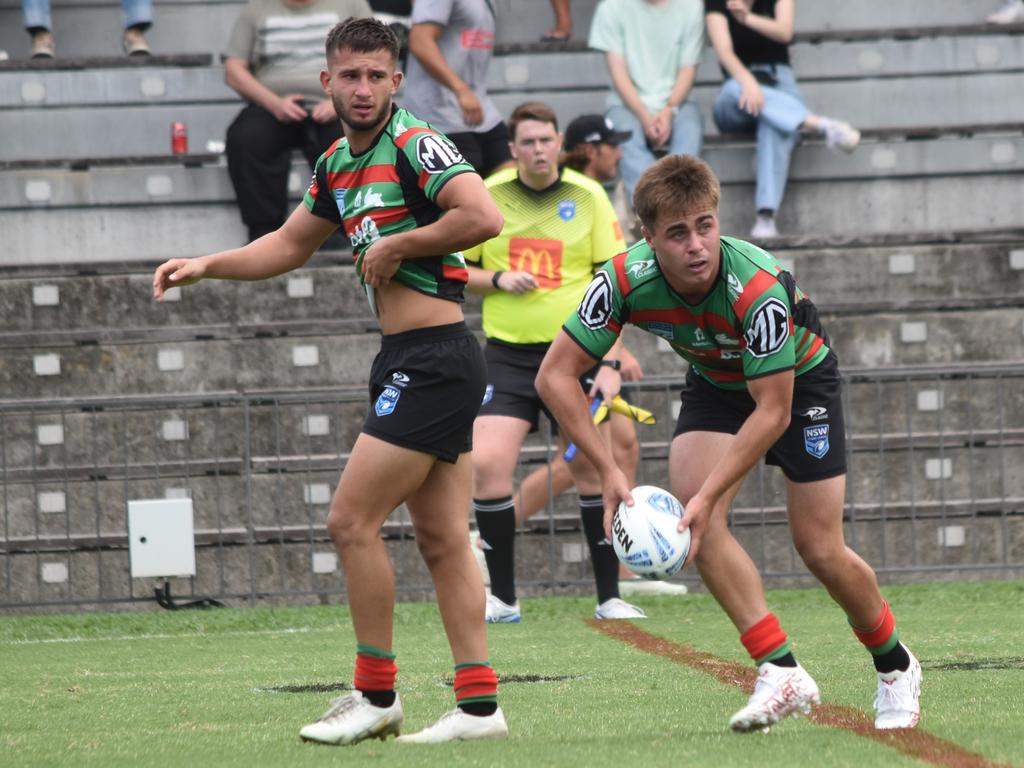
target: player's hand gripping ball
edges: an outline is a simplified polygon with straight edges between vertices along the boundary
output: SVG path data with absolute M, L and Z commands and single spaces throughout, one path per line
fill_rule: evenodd
M 633 507 L 620 504 L 613 518 L 613 544 L 617 556 L 633 572 L 644 579 L 659 580 L 668 579 L 680 570 L 686 558 L 690 545 L 690 532 L 688 528 L 679 533 L 677 525 L 684 513 L 683 505 L 670 493 L 656 486 L 644 485 L 635 488 L 631 491 L 634 501 Z

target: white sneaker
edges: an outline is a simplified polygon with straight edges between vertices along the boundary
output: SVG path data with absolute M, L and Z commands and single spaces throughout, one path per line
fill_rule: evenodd
M 618 598 L 611 598 L 596 606 L 594 617 L 600 620 L 633 619 L 646 618 L 645 612 L 637 606 L 628 603 Z
M 987 17 L 987 22 L 995 24 L 1010 24 L 1018 22 L 1024 22 L 1024 0 L 1007 0 L 999 10 Z
M 373 706 L 363 695 L 361 691 L 356 690 L 345 696 L 332 701 L 330 709 L 317 721 L 301 728 L 300 735 L 304 740 L 337 745 L 350 745 L 369 738 L 378 738 L 383 740 L 390 734 L 399 735 L 404 717 L 402 706 L 397 693 L 393 704 L 389 707 L 384 708 Z
M 861 136 L 860 131 L 844 121 L 832 118 L 822 118 L 822 124 L 827 146 L 832 149 L 838 149 L 848 153 L 852 152 L 859 144 Z
M 754 692 L 745 707 L 733 715 L 729 722 L 730 729 L 737 732 L 767 731 L 771 725 L 787 717 L 810 713 L 812 705 L 820 704 L 820 696 L 818 686 L 806 671 L 799 664 L 794 668 L 776 666 L 768 661 L 759 666 L 759 673 Z
M 686 585 L 666 581 L 641 579 L 619 579 L 619 594 L 628 595 L 664 595 L 681 596 L 689 593 Z
M 468 714 L 458 708 L 448 712 L 435 723 L 418 732 L 400 737 L 396 741 L 403 743 L 440 743 L 456 741 L 503 738 L 508 735 L 508 728 L 500 706 L 494 713 L 488 716 L 476 716 Z
M 521 614 L 520 605 L 518 599 L 511 606 L 492 594 L 487 596 L 485 617 L 486 623 L 521 623 Z
M 885 673 L 878 673 L 878 687 L 874 703 L 876 712 L 875 729 L 886 729 L 913 728 L 918 724 L 920 717 L 920 693 L 922 672 L 920 663 L 909 651 L 910 665 L 906 671 L 896 671 Z
M 755 240 L 761 240 L 780 237 L 773 216 L 758 214 L 754 224 L 750 232 L 750 237 Z
M 478 530 L 472 530 L 469 535 L 471 549 L 478 568 L 480 571 L 485 586 L 490 586 L 490 576 L 483 547 L 481 544 L 480 534 Z

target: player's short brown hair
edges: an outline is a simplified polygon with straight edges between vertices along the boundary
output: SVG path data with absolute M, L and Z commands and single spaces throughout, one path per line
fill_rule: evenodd
M 641 176 L 635 188 L 633 202 L 637 216 L 645 227 L 652 230 L 661 216 L 669 212 L 686 215 L 702 210 L 718 208 L 720 200 L 720 186 L 717 178 L 707 163 L 694 155 L 667 155 L 651 165 Z
M 350 17 L 336 25 L 327 35 L 325 47 L 326 55 L 329 59 L 334 51 L 347 50 L 357 53 L 371 53 L 385 49 L 395 63 L 398 59 L 400 48 L 398 38 L 389 26 L 372 17 Z
M 534 101 L 520 104 L 512 112 L 508 122 L 508 128 L 511 141 L 515 141 L 517 128 L 520 123 L 529 120 L 552 124 L 557 133 L 558 125 L 557 117 L 553 109 L 543 102 Z

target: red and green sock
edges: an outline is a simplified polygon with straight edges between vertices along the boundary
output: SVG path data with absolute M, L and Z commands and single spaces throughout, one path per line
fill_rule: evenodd
M 454 689 L 457 706 L 468 714 L 478 716 L 489 716 L 497 710 L 497 695 L 498 677 L 488 661 L 457 664 L 455 668 Z
M 783 667 L 796 667 L 797 663 L 792 653 L 787 634 L 782 629 L 778 618 L 770 612 L 742 634 L 740 639 L 749 654 L 758 666 L 767 662 Z
M 389 707 L 395 702 L 395 682 L 398 669 L 395 663 L 395 653 L 360 643 L 357 647 L 353 687 L 363 693 L 364 697 L 375 707 Z
M 875 668 L 879 672 L 885 673 L 897 670 L 904 671 L 909 667 L 910 659 L 906 648 L 900 643 L 894 617 L 887 601 L 883 601 L 882 612 L 870 628 L 857 627 L 850 618 L 848 620 L 854 633 L 872 655 Z

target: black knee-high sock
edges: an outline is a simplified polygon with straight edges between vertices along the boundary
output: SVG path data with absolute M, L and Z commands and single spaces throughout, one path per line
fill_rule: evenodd
M 579 500 L 580 510 L 584 531 L 590 551 L 594 572 L 599 604 L 613 598 L 619 597 L 618 580 L 619 562 L 611 542 L 606 538 L 603 527 L 603 501 L 600 495 L 580 495 Z
M 514 567 L 515 514 L 513 500 L 511 496 L 494 499 L 473 499 L 473 505 L 481 540 L 485 544 L 484 551 L 490 577 L 492 594 L 510 606 L 516 599 Z

